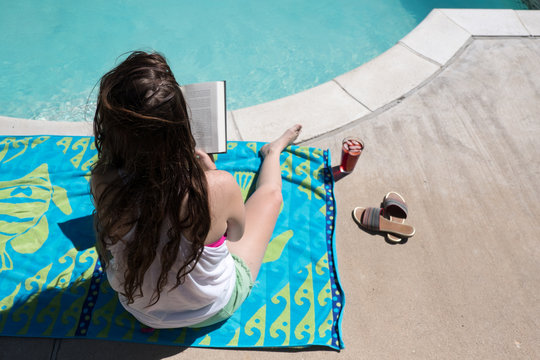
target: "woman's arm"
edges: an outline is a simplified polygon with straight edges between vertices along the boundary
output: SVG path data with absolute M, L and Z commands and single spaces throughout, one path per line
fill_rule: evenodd
M 228 193 L 229 215 L 227 221 L 227 239 L 230 241 L 237 241 L 243 236 L 245 227 L 245 210 L 244 203 L 240 188 L 236 182 L 233 176 L 227 173 L 228 175 Z
M 243 199 L 240 188 L 232 175 L 225 171 L 215 170 L 207 171 L 208 189 L 210 205 L 212 217 L 211 233 L 213 229 L 222 235 L 226 231 L 228 240 L 232 241 L 236 241 L 243 237 L 245 221 L 245 211 Z M 215 238 L 214 233 L 210 237 Z
M 211 229 L 209 235 L 209 241 L 216 237 L 216 233 L 223 234 L 226 230 L 228 241 L 237 241 L 244 235 L 245 215 L 244 203 L 240 188 L 232 175 L 225 171 L 217 170 L 215 165 L 209 155 L 200 150 L 196 150 L 199 161 L 204 170 L 207 178 L 209 199 L 212 216 L 212 220 Z

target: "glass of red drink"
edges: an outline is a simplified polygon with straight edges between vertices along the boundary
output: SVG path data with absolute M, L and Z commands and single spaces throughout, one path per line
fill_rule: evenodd
M 349 173 L 353 171 L 358 160 L 364 148 L 364 143 L 360 138 L 350 136 L 343 139 L 342 144 L 342 149 L 341 160 L 340 171 L 344 173 Z

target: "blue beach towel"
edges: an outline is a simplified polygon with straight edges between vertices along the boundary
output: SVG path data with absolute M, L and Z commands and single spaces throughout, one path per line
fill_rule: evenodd
M 89 171 L 97 157 L 92 137 L 30 136 L 26 137 L 0 137 L 0 335 L 5 336 L 102 339 L 186 346 L 215 347 L 302 347 L 321 345 L 336 349 L 344 348 L 339 327 L 345 298 L 339 283 L 334 241 L 335 209 L 332 178 L 328 152 L 313 148 L 290 146 L 281 156 L 284 204 L 257 280 L 258 284 L 238 311 L 225 322 L 201 329 L 184 328 L 149 332 L 121 306 L 114 291 L 110 288 L 94 247 L 95 240 L 92 228 L 93 205 L 89 193 Z M 252 142 L 229 142 L 227 154 L 218 154 L 217 167 L 233 174 L 246 198 L 253 190 L 261 160 L 257 153 L 263 144 Z

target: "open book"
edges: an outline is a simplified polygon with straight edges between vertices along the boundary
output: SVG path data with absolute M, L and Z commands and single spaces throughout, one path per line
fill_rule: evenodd
M 227 136 L 226 132 L 227 126 L 225 81 L 217 81 L 213 82 L 208 82 L 184 85 L 181 88 L 188 107 L 188 112 L 191 116 L 191 127 L 193 135 L 196 141 L 196 147 L 208 153 L 223 153 L 227 151 Z

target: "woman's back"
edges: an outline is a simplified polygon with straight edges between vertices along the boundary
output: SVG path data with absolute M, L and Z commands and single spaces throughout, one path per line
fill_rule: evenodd
M 135 296 L 133 303 L 128 304 L 128 300 L 123 294 L 127 261 L 126 256 L 136 230 L 136 224 L 130 228 L 120 226 L 111 230 L 121 237 L 120 241 L 106 247 L 109 263 L 106 270 L 108 280 L 114 290 L 118 292 L 121 304 L 141 322 L 155 328 L 170 328 L 188 326 L 199 323 L 216 314 L 230 300 L 236 280 L 234 262 L 224 241 L 217 247 L 205 246 L 195 266 L 188 264 L 188 273 L 179 286 L 175 287 L 176 274 L 189 257 L 192 245 L 187 236 L 195 231 L 190 228 L 186 229 L 174 264 L 168 272 L 168 281 L 161 291 L 159 301 L 150 306 L 161 273 L 162 265 L 160 254 L 168 240 L 168 231 L 172 224 L 166 219 L 159 230 L 159 243 L 155 257 L 145 274 L 140 289 L 141 296 Z M 229 224 L 233 233 L 244 230 L 235 230 L 235 212 L 241 217 L 243 213 L 243 204 L 239 188 L 229 173 L 209 168 L 205 173 L 207 177 L 209 200 L 212 217 L 210 230 L 204 242 L 207 246 L 223 236 Z M 106 187 L 117 180 L 129 176 L 121 170 L 112 170 L 102 175 L 92 176 L 92 193 L 99 198 Z M 178 217 L 183 217 L 189 198 L 184 198 Z M 133 203 L 132 209 L 137 212 L 137 204 Z M 127 219 L 130 214 L 124 214 Z M 128 221 L 118 221 L 122 224 Z

